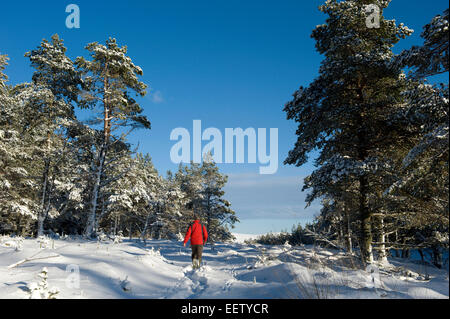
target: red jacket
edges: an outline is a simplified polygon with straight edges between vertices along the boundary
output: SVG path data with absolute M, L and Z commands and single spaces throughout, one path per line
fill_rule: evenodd
M 200 220 L 195 220 L 193 224 L 189 226 L 189 227 L 185 236 L 184 243 L 185 245 L 190 238 L 191 240 L 191 245 L 202 245 L 207 241 L 208 235 L 207 231 L 205 226 L 200 224 Z M 203 227 L 203 239 L 202 236 L 202 231 L 201 226 Z

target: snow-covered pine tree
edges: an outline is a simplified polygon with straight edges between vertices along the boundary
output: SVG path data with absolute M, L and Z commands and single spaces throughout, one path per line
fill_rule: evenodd
M 31 104 L 26 116 L 31 116 L 30 123 L 38 133 L 42 134 L 42 138 L 34 144 L 36 148 L 33 154 L 37 160 L 33 161 L 40 167 L 35 167 L 36 174 L 41 176 L 41 186 L 39 190 L 39 200 L 38 227 L 37 236 L 43 235 L 44 229 L 43 224 L 50 211 L 52 194 L 55 183 L 58 183 L 54 174 L 63 159 L 68 148 L 66 148 L 68 141 L 66 134 L 67 127 L 73 124 L 75 117 L 72 103 L 77 100 L 82 82 L 80 75 L 76 70 L 72 62 L 66 55 L 66 50 L 61 39 L 56 34 L 51 37 L 51 42 L 44 39 L 38 48 L 25 54 L 30 60 L 32 68 L 36 68 L 32 78 L 34 87 L 28 87 L 27 91 L 34 90 L 35 94 L 39 91 L 50 90 L 47 97 L 34 98 L 34 102 L 29 98 Z M 32 96 L 32 91 L 27 94 Z
M 91 128 L 78 121 L 74 121 L 67 129 L 67 138 L 60 159 L 54 167 L 57 173 L 57 178 L 54 183 L 52 201 L 52 205 L 59 213 L 58 217 L 52 221 L 51 226 L 57 231 L 67 234 L 81 234 L 83 230 L 81 226 L 85 224 L 85 219 L 86 211 L 89 207 L 89 191 L 92 180 L 91 177 L 91 166 L 93 161 L 95 145 L 99 145 L 101 140 L 101 132 Z
M 180 210 L 184 202 L 184 195 L 179 186 L 173 178 L 165 179 L 159 175 L 152 162 L 150 156 L 137 153 L 135 157 L 128 155 L 122 158 L 114 168 L 113 176 L 121 176 L 106 186 L 101 194 L 107 198 L 106 207 L 106 218 L 103 222 L 103 228 L 109 224 L 113 234 L 122 229 L 121 225 L 128 226 L 128 236 L 138 234 L 141 239 L 145 241 L 147 237 L 174 239 L 179 229 Z
M 176 238 L 176 235 L 179 230 L 179 219 L 182 215 L 180 212 L 180 203 L 183 203 L 184 195 L 178 185 L 171 179 L 166 179 L 159 175 L 155 197 L 151 203 L 154 211 L 154 214 L 149 228 L 153 238 L 159 239 L 162 238 L 172 239 Z
M 166 196 L 166 202 L 165 206 L 164 206 L 168 213 L 166 215 L 169 220 L 166 222 L 168 226 L 169 233 L 164 235 L 167 236 L 174 237 L 178 238 L 185 229 L 185 214 L 188 212 L 185 210 L 188 199 L 186 195 L 182 190 L 179 180 L 173 175 L 171 171 L 167 171 L 165 180 L 167 185 Z
M 411 76 L 415 78 L 424 78 L 438 74 L 448 72 L 449 68 L 449 9 L 446 9 L 443 13 L 435 16 L 430 23 L 424 26 L 421 36 L 424 40 L 424 44 L 421 46 L 416 45 L 407 50 L 402 51 L 394 60 L 399 66 L 412 68 L 412 72 Z
M 104 193 L 108 199 L 106 206 L 107 215 L 103 225 L 111 225 L 115 233 L 122 229 L 120 225 L 134 225 L 127 230 L 130 232 L 134 229 L 136 233 L 140 231 L 140 237 L 144 239 L 155 214 L 153 204 L 157 197 L 157 193 L 160 186 L 160 181 L 157 170 L 153 166 L 150 156 L 137 153 L 134 159 L 130 154 L 123 157 L 114 168 L 112 175 L 119 177 L 105 187 Z M 129 233 L 130 236 L 134 235 Z
M 370 197 L 374 192 L 373 186 L 374 178 L 378 180 L 379 167 L 384 165 L 383 158 L 388 145 L 394 146 L 399 143 L 397 131 L 402 129 L 390 117 L 403 103 L 402 93 L 406 84 L 400 68 L 392 66 L 390 62 L 393 56 L 392 47 L 401 39 L 413 32 L 402 24 L 396 25 L 395 21 L 383 19 L 383 11 L 391 1 L 370 1 L 356 0 L 342 1 L 330 0 L 318 8 L 329 16 L 324 24 L 318 25 L 312 33 L 318 52 L 325 55 L 319 70 L 319 76 L 307 87 L 302 87 L 294 93 L 294 99 L 284 107 L 287 117 L 299 123 L 297 134 L 298 138 L 294 148 L 290 151 L 285 163 L 300 166 L 307 161 L 308 153 L 315 149 L 320 149 L 320 155 L 315 163 L 319 166 L 327 166 L 331 175 L 338 180 L 344 178 L 358 185 L 358 217 L 361 227 L 359 234 L 360 248 L 364 261 L 369 263 L 373 261 L 372 245 L 372 222 L 373 212 L 370 206 Z M 380 10 L 380 28 L 369 28 L 366 24 L 366 7 L 369 4 L 377 5 Z M 318 184 L 329 182 L 327 178 Z
M 55 174 L 56 170 L 55 166 L 59 165 L 65 151 L 66 138 L 65 133 L 65 128 L 72 118 L 72 111 L 70 106 L 63 100 L 57 100 L 50 89 L 33 83 L 17 86 L 14 91 L 17 97 L 21 102 L 21 107 L 23 112 L 23 125 L 22 138 L 27 144 L 28 151 L 31 158 L 28 164 L 30 173 L 36 177 L 35 186 L 36 199 L 38 202 L 38 224 L 37 235 L 42 236 L 44 229 L 43 224 L 51 209 L 51 203 L 52 191 L 57 177 Z
M 22 136 L 23 128 L 23 115 L 19 99 L 12 92 L 12 88 L 7 85 L 7 76 L 3 72 L 7 64 L 8 59 L 6 55 L 0 55 L 0 232 L 12 234 L 13 233 L 23 235 L 29 231 L 29 227 L 37 217 L 33 199 L 33 179 L 25 164 L 30 158 L 26 143 Z
M 109 213 L 108 206 L 110 202 L 110 196 L 116 192 L 108 186 L 116 181 L 120 181 L 126 174 L 134 169 L 134 162 L 129 160 L 129 159 L 133 153 L 130 149 L 130 145 L 126 141 L 124 136 L 118 138 L 112 135 L 111 140 L 112 142 L 109 147 L 108 152 L 106 155 L 105 162 L 103 166 L 103 173 L 98 192 L 99 211 L 95 218 L 95 224 L 94 229 L 98 230 L 98 226 L 102 219 L 107 217 Z M 101 145 L 103 139 L 99 139 L 97 145 Z M 103 132 L 99 132 L 99 136 L 103 137 Z M 139 178 L 139 171 L 135 173 Z M 92 172 L 96 171 L 94 166 Z M 95 176 L 95 174 L 91 174 L 91 176 Z
M 231 203 L 222 197 L 226 194 L 223 189 L 227 182 L 228 176 L 220 173 L 219 170 L 210 153 L 205 156 L 201 166 L 202 184 L 202 215 L 204 216 L 210 235 L 209 241 L 213 242 L 218 240 L 221 241 L 232 239 L 228 226 L 234 227 L 234 223 L 239 221 L 231 207 Z
M 103 45 L 96 42 L 88 44 L 86 48 L 90 53 L 92 60 L 88 61 L 82 57 L 76 58 L 76 67 L 82 72 L 85 89 L 80 105 L 91 108 L 97 106 L 102 108 L 101 121 L 103 125 L 103 136 L 102 143 L 97 152 L 94 164 L 94 182 L 92 186 L 90 210 L 84 233 L 85 237 L 92 237 L 95 233 L 96 216 L 98 205 L 99 193 L 104 175 L 105 160 L 112 141 L 111 136 L 115 130 L 128 126 L 150 128 L 150 123 L 146 117 L 141 114 L 143 110 L 132 96 L 132 92 L 141 97 L 145 95 L 146 85 L 138 80 L 138 76 L 143 75 L 142 69 L 134 64 L 127 54 L 127 46 L 120 47 L 115 40 L 111 38 Z
M 208 241 L 227 240 L 233 238 L 228 227 L 233 227 L 234 223 L 239 221 L 231 207 L 231 203 L 223 198 L 224 194 L 223 188 L 227 182 L 227 176 L 220 173 L 216 163 L 213 163 L 212 156 L 207 155 L 201 164 L 191 162 L 189 166 L 184 166 L 180 165 L 179 169 L 175 175 L 175 179 L 179 181 L 180 186 L 186 197 L 186 206 L 184 216 L 184 224 L 182 229 L 186 230 L 189 224 L 192 222 L 193 214 L 197 214 L 203 221 L 208 229 L 209 237 Z
M 449 9 L 436 16 L 425 26 L 421 36 L 425 43 L 421 46 L 414 46 L 396 56 L 393 62 L 401 67 L 406 67 L 410 69 L 409 77 L 413 80 L 405 94 L 407 105 L 402 114 L 406 125 L 414 127 L 418 135 L 399 168 L 399 174 L 384 194 L 389 198 L 397 196 L 405 198 L 403 210 L 409 212 L 402 215 L 402 221 L 407 220 L 409 225 L 396 234 L 404 244 L 412 247 L 433 248 L 433 261 L 436 266 L 440 266 L 440 248 L 448 246 L 449 212 L 449 178 L 448 174 L 449 144 L 449 91 L 448 82 L 433 85 L 427 84 L 427 79 L 436 75 L 449 72 L 448 58 L 449 54 Z
M 394 61 L 402 67 L 412 67 L 411 77 L 417 80 L 406 93 L 408 107 L 404 113 L 406 120 L 413 123 L 421 133 L 416 143 L 403 160 L 403 167 L 412 169 L 399 183 L 404 184 L 408 181 L 419 179 L 416 173 L 423 178 L 427 175 L 436 183 L 436 179 L 443 178 L 439 184 L 440 191 L 436 189 L 433 194 L 441 193 L 440 197 L 447 200 L 447 211 L 448 209 L 448 197 L 442 191 L 448 191 L 448 166 L 449 146 L 448 142 L 449 120 L 449 91 L 448 82 L 437 85 L 430 85 L 423 82 L 428 77 L 449 72 L 448 58 L 449 54 L 449 13 L 448 8 L 443 15 L 435 16 L 430 23 L 426 25 L 421 35 L 424 40 L 423 46 L 415 46 L 408 50 L 403 51 Z
M 181 190 L 185 196 L 185 200 L 184 207 L 182 207 L 182 212 L 183 217 L 180 225 L 181 231 L 185 231 L 192 221 L 194 216 L 195 212 L 200 212 L 201 202 L 203 198 L 201 193 L 202 189 L 202 177 L 200 173 L 200 164 L 191 162 L 190 165 L 184 165 L 180 164 L 177 171 L 174 176 L 174 178 Z
M 426 166 L 431 167 L 435 166 L 439 163 L 443 164 L 448 163 L 449 147 L 448 143 L 449 117 L 449 91 L 448 82 L 433 86 L 422 82 L 428 77 L 449 72 L 449 11 L 447 8 L 442 15 L 435 16 L 429 24 L 425 25 L 421 36 L 424 40 L 423 46 L 414 46 L 395 57 L 394 62 L 401 67 L 410 67 L 412 72 L 410 76 L 418 82 L 413 82 L 406 94 L 408 105 L 404 115 L 408 121 L 413 123 L 422 130 L 420 139 L 404 159 L 404 166 L 406 167 L 418 161 L 428 159 Z M 449 170 L 443 170 L 443 174 Z
M 43 38 L 41 43 L 36 49 L 26 53 L 25 56 L 29 58 L 31 65 L 35 70 L 32 77 L 33 83 L 38 84 L 47 88 L 52 91 L 56 99 L 64 99 L 68 104 L 78 101 L 83 83 L 80 72 L 76 70 L 73 61 L 65 55 L 67 50 L 59 36 L 56 34 L 51 37 L 50 42 Z

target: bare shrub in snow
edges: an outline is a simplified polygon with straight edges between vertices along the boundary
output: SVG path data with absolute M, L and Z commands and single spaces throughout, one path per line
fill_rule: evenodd
M 326 299 L 335 298 L 339 293 L 339 285 L 335 282 L 336 280 L 331 273 L 325 270 L 320 271 L 309 269 L 306 271 L 298 274 L 295 278 L 295 282 L 301 293 L 301 296 L 306 299 Z
M 130 292 L 131 290 L 131 284 L 128 280 L 128 276 L 126 276 L 124 280 L 120 280 L 120 286 L 122 290 L 126 292 Z
M 44 249 L 49 247 L 51 242 L 50 238 L 48 236 L 42 235 L 37 238 L 37 242 L 38 242 L 41 249 Z

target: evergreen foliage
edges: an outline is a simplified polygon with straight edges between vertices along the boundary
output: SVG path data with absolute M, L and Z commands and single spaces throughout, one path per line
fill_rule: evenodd
M 145 96 L 146 85 L 137 78 L 144 73 L 127 55 L 127 46 L 120 47 L 111 37 L 104 46 L 96 42 L 86 45 L 91 61 L 80 56 L 73 62 L 67 55 L 62 39 L 55 35 L 49 41 L 45 40 L 35 49 L 25 54 L 34 69 L 32 81 L 11 87 L 7 83 L 8 78 L 4 72 L 8 58 L 4 54 L 0 56 L 0 233 L 39 237 L 48 234 L 82 235 L 88 238 L 110 236 L 114 238 L 123 235 L 142 239 L 153 238 L 177 239 L 192 220 L 193 211 L 206 219 L 212 239 L 225 240 L 232 238 L 228 228 L 238 221 L 230 207 L 230 203 L 223 198 L 223 189 L 227 179 L 211 161 L 200 166 L 193 164 L 182 168 L 175 174 L 168 172 L 166 177 L 160 175 L 153 164 L 149 154 L 136 154 L 127 141 L 127 135 L 135 128 L 150 128 L 150 123 L 138 102 L 139 98 Z M 90 110 L 95 119 L 84 123 L 78 120 L 75 114 L 75 108 Z M 122 133 L 124 128 L 131 129 L 126 133 Z
M 421 35 L 425 41 L 423 47 L 414 47 L 395 56 L 392 51 L 393 46 L 413 32 L 405 26 L 384 18 L 382 14 L 390 1 L 368 1 L 356 0 L 342 1 L 330 0 L 318 8 L 328 16 L 325 24 L 317 26 L 312 33 L 318 52 L 324 55 L 318 77 L 307 87 L 300 87 L 293 95 L 294 99 L 285 105 L 286 117 L 298 123 L 297 142 L 285 161 L 286 164 L 303 165 L 308 159 L 308 153 L 318 149 L 320 153 L 316 161 L 317 169 L 305 179 L 304 189 L 312 190 L 307 197 L 308 204 L 317 199 L 322 201 L 323 207 L 316 223 L 316 238 L 342 242 L 350 252 L 356 241 L 360 249 L 363 262 L 370 263 L 374 261 L 374 248 L 378 253 L 379 260 L 385 260 L 390 248 L 404 249 L 448 246 L 448 83 L 434 86 L 427 84 L 425 77 L 448 71 L 448 10 L 434 18 Z M 367 28 L 365 6 L 373 3 L 380 8 L 380 28 Z M 414 69 L 408 74 L 404 74 L 407 67 Z

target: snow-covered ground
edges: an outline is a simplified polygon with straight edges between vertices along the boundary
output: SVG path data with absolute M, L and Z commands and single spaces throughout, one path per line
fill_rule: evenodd
M 42 243 L 35 239 L 26 239 L 22 241 L 0 236 L 0 298 L 29 298 L 28 288 L 31 283 L 43 281 L 38 275 L 45 266 L 48 272 L 48 288 L 59 288 L 58 298 L 268 298 L 449 298 L 449 272 L 420 264 L 393 258 L 380 268 L 360 269 L 358 261 L 336 251 L 303 247 L 248 245 L 238 242 L 205 247 L 202 268 L 192 271 L 189 247 L 183 247 L 181 242 L 162 240 L 150 240 L 145 244 L 127 240 L 120 243 L 62 239 Z

